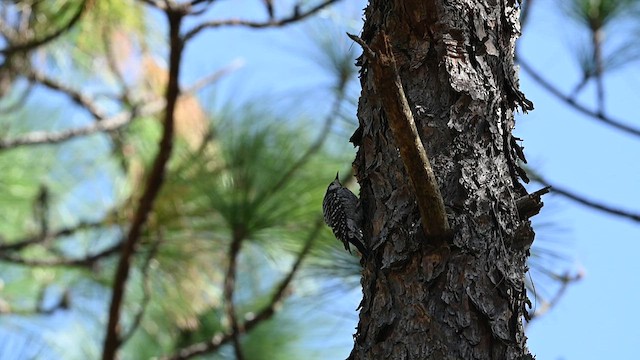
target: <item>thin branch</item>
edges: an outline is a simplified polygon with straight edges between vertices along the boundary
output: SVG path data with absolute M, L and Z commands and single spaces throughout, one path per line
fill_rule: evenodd
M 157 100 L 142 106 L 139 110 L 123 112 L 112 117 L 89 125 L 72 129 L 58 131 L 54 132 L 38 131 L 31 132 L 13 139 L 0 139 L 0 149 L 16 148 L 22 146 L 32 145 L 53 144 L 64 142 L 81 136 L 85 136 L 101 132 L 107 132 L 115 130 L 127 125 L 137 116 L 147 116 L 156 113 L 165 107 L 165 100 Z
M 132 259 L 141 233 L 151 211 L 155 200 L 163 184 L 167 165 L 172 153 L 174 132 L 174 114 L 179 93 L 179 86 L 178 81 L 184 43 L 180 37 L 180 27 L 184 16 L 180 13 L 167 10 L 166 14 L 169 22 L 169 41 L 170 45 L 169 76 L 166 92 L 166 106 L 163 123 L 163 132 L 152 168 L 145 184 L 144 191 L 134 215 L 129 232 L 123 244 L 117 270 L 114 277 L 112 295 L 102 357 L 103 360 L 113 360 L 121 343 L 119 322 L 123 299 Z
M 159 246 L 162 241 L 161 234 L 158 234 L 159 238 L 154 242 L 148 254 L 142 267 L 142 282 L 143 298 L 142 298 L 139 311 L 135 315 L 131 325 L 127 332 L 121 336 L 121 346 L 123 346 L 133 335 L 140 325 L 145 313 L 151 298 L 151 288 L 149 278 L 149 271 L 152 260 L 156 256 Z
M 560 281 L 561 285 L 558 290 L 550 301 L 546 301 L 538 296 L 537 294 L 534 294 L 535 298 L 541 300 L 542 304 L 540 308 L 530 312 L 528 315 L 529 323 L 534 319 L 546 313 L 552 309 L 561 299 L 564 295 L 568 287 L 572 284 L 579 281 L 583 278 L 584 274 L 580 272 L 572 276 L 568 272 L 561 276 L 556 276 L 556 280 Z
M 289 286 L 302 265 L 303 261 L 309 254 L 324 224 L 323 216 L 319 216 L 316 220 L 310 233 L 306 240 L 303 248 L 300 252 L 295 262 L 292 266 L 289 272 L 281 282 L 272 296 L 269 304 L 254 316 L 250 318 L 245 322 L 244 327 L 245 332 L 251 329 L 261 322 L 273 316 L 284 300 L 285 295 Z
M 69 22 L 55 31 L 39 39 L 35 39 L 21 44 L 12 44 L 0 50 L 0 55 L 9 56 L 16 53 L 29 51 L 30 50 L 43 45 L 57 38 L 72 28 L 80 19 L 85 12 L 93 2 L 93 0 L 83 0 L 76 12 Z
M 588 73 L 584 73 L 582 80 L 576 85 L 573 91 L 571 91 L 571 95 L 567 97 L 573 101 L 574 101 L 585 86 L 586 86 L 590 79 L 593 75 L 592 75 Z
M 216 0 L 193 0 L 190 2 L 184 3 L 182 7 L 185 15 L 189 15 L 196 16 L 201 14 L 207 11 L 209 5 L 210 5 Z M 208 3 L 199 10 L 194 10 L 193 8 L 205 2 Z
M 130 99 L 131 99 L 129 87 L 123 75 L 118 67 L 118 62 L 112 48 L 110 35 L 111 35 L 110 27 L 105 25 L 102 29 L 101 35 L 107 63 L 108 68 L 115 78 L 122 91 L 121 99 L 126 103 L 129 104 L 131 103 Z
M 82 222 L 72 227 L 67 227 L 54 232 L 44 234 L 44 236 L 40 234 L 15 241 L 12 241 L 6 244 L 0 238 L 0 252 L 17 251 L 32 245 L 45 242 L 47 240 L 72 235 L 81 230 L 96 228 L 106 225 L 104 220 L 97 222 Z
M 29 267 L 69 267 L 90 268 L 94 266 L 96 262 L 104 258 L 118 253 L 123 245 L 121 241 L 110 247 L 93 255 L 90 255 L 83 258 L 73 259 L 66 258 L 48 259 L 27 259 L 4 252 L 0 252 L 0 260 Z
M 346 82 L 341 82 L 340 86 L 337 90 L 337 94 L 331 109 L 324 122 L 323 128 L 321 130 L 317 139 L 309 147 L 301 157 L 289 168 L 287 172 L 283 174 L 281 178 L 271 186 L 268 190 L 264 191 L 260 197 L 255 200 L 254 204 L 259 204 L 267 197 L 280 190 L 291 180 L 293 175 L 309 160 L 309 158 L 319 151 L 329 135 L 331 128 L 336 119 L 339 115 L 339 111 L 346 95 Z
M 283 18 L 279 20 L 271 19 L 265 22 L 256 22 L 248 20 L 236 19 L 231 19 L 211 21 L 200 24 L 187 32 L 184 37 L 185 41 L 189 40 L 203 30 L 210 28 L 214 28 L 224 26 L 241 26 L 253 28 L 281 27 L 304 19 L 314 14 L 328 6 L 338 1 L 339 0 L 326 0 L 321 3 L 304 12 L 299 12 L 297 4 L 293 12 L 289 17 Z
M 111 98 L 128 106 L 134 104 L 131 87 L 128 84 L 124 76 L 120 70 L 118 64 L 117 54 L 115 54 L 112 44 L 112 36 L 113 32 L 110 25 L 106 24 L 101 30 L 102 39 L 107 65 L 110 71 L 113 75 L 120 89 L 120 94 L 108 96 Z M 109 134 L 113 145 L 112 150 L 112 154 L 117 158 L 120 165 L 125 172 L 127 172 L 128 166 L 127 156 L 123 152 L 124 145 L 120 132 L 113 131 Z
M 51 89 L 62 93 L 71 99 L 75 103 L 79 105 L 86 110 L 98 121 L 103 120 L 106 116 L 98 107 L 94 100 L 85 95 L 81 92 L 74 89 L 61 82 L 46 76 L 46 75 L 35 70 L 32 70 L 25 75 L 29 80 L 37 82 Z
M 190 6 L 194 6 L 200 4 L 204 2 L 208 2 L 211 3 L 215 0 L 190 0 L 192 1 L 189 4 Z
M 181 96 L 186 96 L 195 94 L 203 88 L 212 84 L 216 82 L 221 78 L 241 68 L 244 64 L 244 60 L 234 60 L 228 65 L 223 68 L 216 71 L 215 72 L 200 79 L 193 84 L 187 87 L 181 92 Z
M 517 60 L 522 69 L 526 71 L 535 81 L 552 94 L 572 107 L 576 110 L 582 113 L 598 120 L 608 125 L 636 136 L 640 136 L 640 129 L 629 126 L 618 120 L 615 120 L 598 112 L 593 111 L 578 103 L 573 99 L 571 97 L 564 94 L 556 87 L 546 80 L 525 61 L 519 56 Z
M 308 255 L 323 226 L 323 217 L 318 217 L 307 239 L 303 248 L 288 273 L 280 283 L 273 294 L 269 303 L 261 310 L 256 314 L 249 315 L 245 316 L 245 322 L 239 326 L 238 330 L 241 334 L 249 332 L 264 321 L 268 320 L 276 313 L 278 308 L 282 305 L 288 288 L 299 270 L 304 260 Z M 228 332 L 224 334 L 218 334 L 208 341 L 194 344 L 180 350 L 175 354 L 161 358 L 164 360 L 185 360 L 200 355 L 212 353 L 216 351 L 222 346 L 233 340 L 233 332 Z
M 545 187 L 532 193 L 526 195 L 516 200 L 516 205 L 520 219 L 528 219 L 538 214 L 542 208 L 543 204 L 542 199 L 542 195 L 546 194 L 550 191 L 551 187 L 546 185 Z
M 360 44 L 368 55 L 372 65 L 374 86 L 393 134 L 396 144 L 399 148 L 401 158 L 412 184 L 420 212 L 424 234 L 429 238 L 444 238 L 450 231 L 443 199 L 436 178 L 421 140 L 410 108 L 404 92 L 391 46 L 387 35 L 382 31 L 374 39 L 370 49 L 363 41 L 355 40 L 357 37 L 353 35 L 348 36 Z M 376 56 L 371 57 L 372 51 Z
M 140 0 L 144 3 L 160 10 L 166 11 L 165 10 L 167 9 L 165 5 L 166 4 L 164 4 L 157 0 Z
M 41 294 L 43 298 L 39 299 L 36 311 L 37 314 L 48 315 L 52 314 L 58 310 L 64 310 L 69 309 L 70 305 L 70 293 L 69 289 L 65 289 L 58 299 L 57 303 L 52 306 L 48 308 L 44 308 L 43 303 L 46 288 L 45 286 Z
M 605 110 L 605 105 L 604 72 L 603 56 L 602 54 L 603 38 L 604 34 L 602 29 L 593 29 L 592 32 L 593 59 L 595 68 L 596 92 L 597 94 L 598 114 L 604 114 Z
M 376 53 L 370 48 L 366 42 L 357 36 L 349 33 L 347 33 L 347 36 L 355 42 L 361 46 L 367 57 L 371 58 L 372 59 L 376 57 Z
M 534 180 L 535 180 L 541 183 L 546 186 L 551 186 L 552 192 L 556 193 L 572 200 L 581 204 L 600 211 L 632 220 L 640 223 L 640 214 L 627 211 L 623 210 L 588 199 L 580 195 L 578 195 L 570 191 L 552 184 L 543 179 L 537 176 Z
M 1 299 L 0 300 L 0 314 L 9 314 L 23 316 L 46 315 L 50 315 L 59 310 L 67 310 L 70 306 L 70 293 L 69 289 L 64 289 L 57 302 L 46 309 L 44 306 L 44 300 L 46 293 L 47 285 L 43 285 L 37 295 L 35 309 L 19 309 L 14 308 L 9 304 Z
M 44 184 L 40 184 L 39 190 L 33 205 L 33 218 L 35 222 L 39 225 L 39 234 L 42 239 L 47 239 L 46 235 L 49 233 L 50 204 L 50 195 L 48 187 Z
M 243 360 L 244 357 L 240 341 L 240 332 L 233 298 L 235 287 L 238 257 L 241 249 L 242 242 L 244 239 L 245 234 L 241 227 L 233 230 L 233 237 L 228 254 L 229 262 L 224 282 L 224 290 L 225 311 L 229 320 L 231 328 L 232 340 L 236 360 Z

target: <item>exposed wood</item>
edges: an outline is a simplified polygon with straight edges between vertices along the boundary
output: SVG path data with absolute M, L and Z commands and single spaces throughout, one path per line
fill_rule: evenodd
M 406 98 L 397 69 L 395 60 L 388 37 L 382 30 L 374 40 L 371 48 L 353 35 L 348 34 L 350 38 L 359 43 L 364 48 L 369 60 L 373 65 L 374 80 L 376 95 L 380 97 L 385 114 L 391 128 L 403 162 L 411 181 L 420 212 L 423 229 L 425 236 L 432 239 L 443 239 L 450 231 L 444 204 L 437 181 L 417 130 L 413 115 Z

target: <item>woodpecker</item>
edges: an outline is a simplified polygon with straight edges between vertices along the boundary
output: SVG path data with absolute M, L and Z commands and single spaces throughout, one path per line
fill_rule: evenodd
M 329 184 L 323 202 L 323 213 L 325 222 L 332 230 L 336 238 L 344 244 L 345 249 L 351 253 L 349 243 L 353 244 L 361 253 L 365 257 L 369 254 L 363 243 L 362 219 L 363 220 L 362 210 L 357 196 L 339 182 L 338 173 L 335 180 Z

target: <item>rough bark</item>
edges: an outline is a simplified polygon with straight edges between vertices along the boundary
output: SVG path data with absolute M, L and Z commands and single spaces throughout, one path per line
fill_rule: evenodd
M 517 200 L 527 195 L 519 180 L 524 174 L 516 162 L 525 158 L 511 134 L 514 125 L 513 112 L 518 106 L 527 111 L 533 107 L 517 88 L 517 76 L 513 61 L 515 39 L 519 35 L 518 10 L 515 1 L 371 0 L 365 11 L 365 24 L 361 38 L 368 45 L 383 30 L 388 36 L 404 91 L 442 194 L 454 236 L 441 244 L 424 238 L 416 198 L 389 125 L 382 97 L 376 91 L 371 63 L 366 54 L 360 58 L 362 91 L 358 113 L 360 128 L 352 139 L 359 148 L 353 165 L 361 188 L 361 199 L 365 216 L 365 239 L 373 255 L 363 264 L 363 298 L 354 347 L 349 359 L 530 359 L 522 324 L 527 299 L 524 284 L 528 246 L 534 240 L 528 217 L 519 213 Z

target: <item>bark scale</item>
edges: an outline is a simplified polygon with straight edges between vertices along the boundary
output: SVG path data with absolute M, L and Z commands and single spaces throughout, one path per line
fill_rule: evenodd
M 524 282 L 528 249 L 534 237 L 527 217 L 518 212 L 517 201 L 527 194 L 518 179 L 525 174 L 518 166 L 518 159 L 525 160 L 522 151 L 511 134 L 514 126 L 513 112 L 518 106 L 526 111 L 533 107 L 519 90 L 514 61 L 514 43 L 519 34 L 518 9 L 515 0 L 474 1 L 470 0 L 371 0 L 365 11 L 365 24 L 361 38 L 368 45 L 383 30 L 388 36 L 404 91 L 442 194 L 453 236 L 443 243 L 430 241 L 424 237 L 416 198 L 384 111 L 383 99 L 375 88 L 371 61 L 364 55 L 360 58 L 362 91 L 358 112 L 360 128 L 351 140 L 360 147 L 353 165 L 361 188 L 361 200 L 365 217 L 365 239 L 373 255 L 364 264 L 362 284 L 363 290 L 360 318 L 350 359 L 530 359 L 522 324 L 527 299 Z

